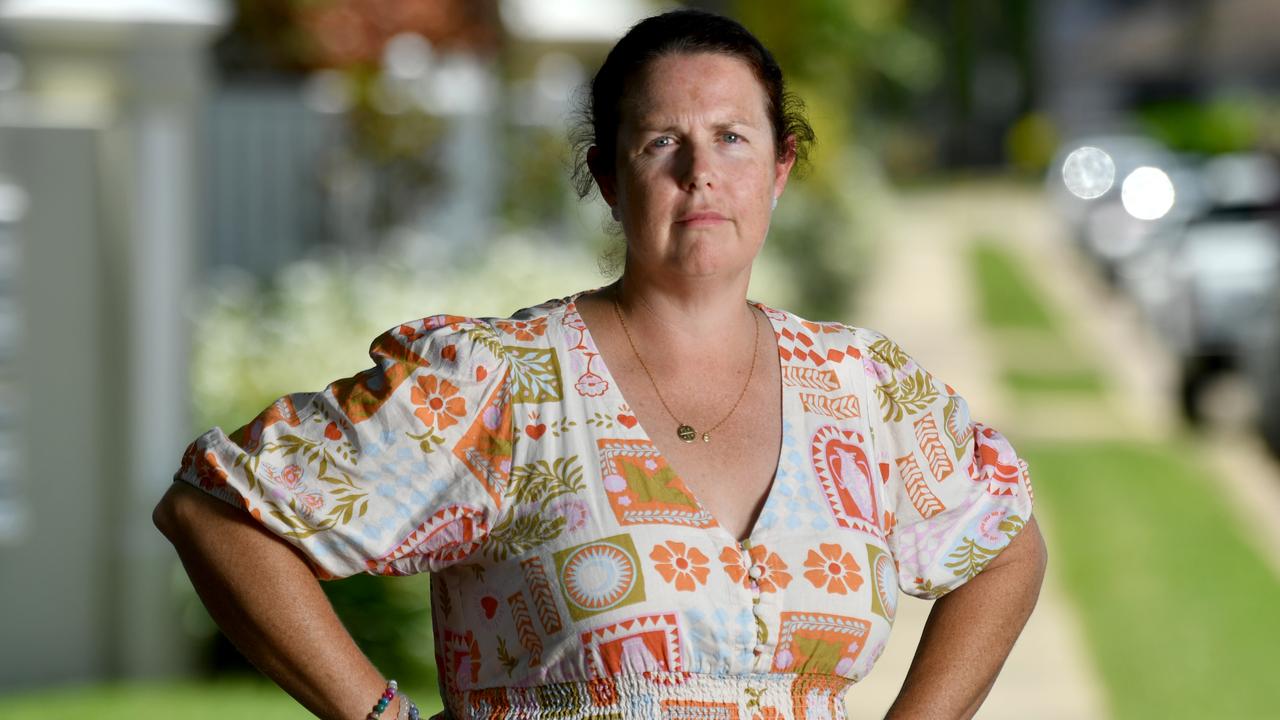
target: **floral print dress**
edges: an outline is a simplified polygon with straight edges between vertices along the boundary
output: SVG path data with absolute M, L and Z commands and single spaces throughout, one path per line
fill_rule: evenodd
M 442 691 L 449 712 L 458 717 L 842 718 L 847 689 L 870 672 L 889 638 L 900 589 L 916 597 L 937 598 L 971 579 L 1014 538 L 1031 516 L 1032 494 L 1025 464 L 998 431 L 971 420 L 965 400 L 922 368 L 891 340 L 869 329 L 809 321 L 760 304 L 776 334 L 783 387 L 783 440 L 775 477 L 749 539 L 739 542 L 711 516 L 659 452 L 623 398 L 575 306 L 576 294 L 497 319 L 439 315 L 401 324 L 373 340 L 374 367 L 316 392 L 285 395 L 230 437 L 215 427 L 189 445 L 176 477 L 238 506 L 303 552 L 319 577 L 432 572 L 431 608 Z

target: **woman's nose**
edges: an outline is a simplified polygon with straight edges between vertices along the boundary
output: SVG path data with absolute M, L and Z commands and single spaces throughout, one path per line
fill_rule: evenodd
M 691 191 L 700 187 L 712 187 L 715 177 L 713 149 L 698 143 L 689 143 L 684 146 L 680 179 L 682 187 Z

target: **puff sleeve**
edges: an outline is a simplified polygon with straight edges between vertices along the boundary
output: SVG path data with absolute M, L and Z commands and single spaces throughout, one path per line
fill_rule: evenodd
M 874 331 L 861 329 L 867 350 L 862 359 L 870 393 L 868 408 L 872 438 L 890 512 L 888 544 L 898 567 L 899 584 L 904 593 L 931 600 L 952 591 L 979 573 L 1019 533 L 1031 516 L 1033 496 L 1027 466 L 1000 432 L 971 419 L 967 402 L 948 385 L 937 380 L 891 340 Z
M 465 559 L 479 547 L 502 510 L 502 495 L 510 470 L 513 434 L 509 400 L 509 368 L 492 327 L 482 320 L 440 315 L 397 326 L 373 339 L 369 353 L 375 366 L 313 393 L 296 393 L 279 398 L 245 426 L 228 435 L 216 426 L 188 445 L 174 480 L 186 482 L 248 511 L 255 520 L 303 551 L 318 578 L 333 579 L 360 573 L 399 575 L 438 570 Z

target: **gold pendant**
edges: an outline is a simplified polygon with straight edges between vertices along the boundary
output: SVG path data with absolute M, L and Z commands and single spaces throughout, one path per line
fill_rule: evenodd
M 710 437 L 709 432 L 704 432 L 702 435 L 702 439 L 704 443 L 709 443 L 710 441 Z
M 693 442 L 697 436 L 696 432 L 693 428 L 686 424 L 681 424 L 677 430 L 677 434 L 680 439 L 685 442 Z

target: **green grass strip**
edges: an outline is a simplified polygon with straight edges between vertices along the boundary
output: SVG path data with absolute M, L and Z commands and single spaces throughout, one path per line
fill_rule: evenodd
M 1057 330 L 1056 321 L 1036 289 L 1028 281 L 1027 271 L 1012 254 L 995 242 L 979 241 L 970 246 L 970 263 L 977 282 L 981 316 L 984 322 L 991 327 L 1028 329 Z
M 1102 396 L 1106 389 L 1100 374 L 1096 371 L 1091 369 L 1064 371 L 1046 371 L 1042 372 L 1016 369 L 1007 369 L 1002 372 L 1004 383 L 1015 393 L 1027 396 L 1039 396 L 1046 393 L 1060 393 L 1074 395 Z
M 1051 521 L 1050 558 L 1082 616 L 1088 641 L 1105 683 L 1116 718 L 1259 718 L 1280 716 L 1275 668 L 1280 639 L 1280 583 L 1244 539 L 1237 520 L 1224 506 L 1212 479 L 1183 450 L 1170 446 L 1127 442 L 1025 443 L 1018 446 L 1031 468 L 1038 509 Z
M 53 689 L 0 698 L 0 716 L 6 720 L 41 720 L 45 718 L 92 718 L 96 720 L 158 720 L 172 718 L 188 720 L 226 720 L 230 718 L 251 718 L 255 720 L 303 720 L 315 717 L 278 687 L 261 681 L 221 680 L 212 682 L 156 683 L 136 683 Z M 423 718 L 440 711 L 442 706 L 433 690 L 406 688 L 409 694 L 423 711 Z

